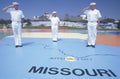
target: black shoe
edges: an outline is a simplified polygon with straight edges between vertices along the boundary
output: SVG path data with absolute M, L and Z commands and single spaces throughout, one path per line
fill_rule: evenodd
M 91 47 L 91 45 L 86 45 L 86 47 Z
M 18 47 L 22 47 L 22 45 L 16 45 L 15 47 L 17 48 Z
M 57 42 L 57 40 L 53 40 L 53 42 Z
M 18 45 L 18 47 L 22 47 L 22 45 Z
M 95 48 L 95 45 L 90 45 L 94 48 Z
M 15 48 L 16 46 L 16 48 L 20 46 L 16 45 Z

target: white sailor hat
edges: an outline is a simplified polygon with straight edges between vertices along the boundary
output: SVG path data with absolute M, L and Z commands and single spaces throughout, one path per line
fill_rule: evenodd
M 97 3 L 94 2 L 90 3 L 90 5 L 97 5 L 95 4 Z
M 16 2 L 11 3 L 14 5 L 20 5 L 18 4 L 20 3 Z
M 52 14 L 56 14 L 58 12 L 54 11 L 53 10 Z

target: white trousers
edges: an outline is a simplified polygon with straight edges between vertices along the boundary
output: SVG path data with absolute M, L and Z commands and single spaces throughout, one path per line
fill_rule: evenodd
M 88 28 L 88 45 L 95 45 L 96 41 L 97 31 L 97 22 L 88 22 L 87 26 Z
M 22 45 L 21 39 L 22 37 L 21 26 L 21 22 L 12 22 L 12 28 L 14 36 L 15 41 L 15 45 Z
M 52 29 L 51 27 L 52 31 L 52 39 L 53 41 L 57 41 L 58 39 L 58 25 L 52 25 Z

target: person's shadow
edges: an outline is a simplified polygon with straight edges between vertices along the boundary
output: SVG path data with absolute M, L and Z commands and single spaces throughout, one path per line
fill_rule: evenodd
M 26 46 L 34 44 L 34 42 L 26 42 L 28 43 L 23 43 L 23 46 Z

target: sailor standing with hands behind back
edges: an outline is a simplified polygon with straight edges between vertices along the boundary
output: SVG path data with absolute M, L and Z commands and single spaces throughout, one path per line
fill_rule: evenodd
M 8 6 L 4 8 L 3 9 L 3 10 L 8 12 L 9 14 L 10 12 L 12 23 L 12 28 L 14 36 L 15 42 L 15 47 L 22 47 L 21 36 L 22 38 L 22 33 L 21 32 L 23 31 L 21 31 L 23 19 L 24 19 L 24 15 L 22 11 L 18 9 L 19 5 L 19 3 L 17 2 L 13 2 L 12 5 Z
M 88 43 L 86 47 L 91 47 L 95 48 L 95 45 L 97 33 L 97 29 L 99 28 L 100 22 L 100 18 L 102 17 L 100 11 L 96 9 L 96 3 L 92 2 L 93 3 L 89 3 L 91 4 L 86 8 L 83 9 L 84 14 L 86 14 L 88 23 L 87 22 L 88 34 Z

